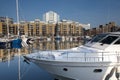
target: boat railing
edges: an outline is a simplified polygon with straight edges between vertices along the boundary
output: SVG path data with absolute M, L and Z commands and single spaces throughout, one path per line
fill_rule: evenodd
M 86 62 L 109 62 L 107 61 L 112 62 L 120 62 L 120 52 L 87 52 L 73 51 L 50 51 L 44 52 L 43 50 L 43 52 L 38 55 L 40 56 L 36 56 L 40 58 L 40 59 L 55 60 L 71 61 Z
M 120 52 L 76 52 L 72 51 L 74 52 L 66 52 L 66 56 L 62 57 L 66 60 L 71 61 L 71 60 L 74 61 L 89 62 L 120 62 Z M 71 56 L 72 53 L 73 53 L 75 54 Z

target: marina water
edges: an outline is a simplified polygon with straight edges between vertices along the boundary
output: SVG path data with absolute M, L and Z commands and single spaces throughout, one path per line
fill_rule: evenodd
M 74 47 L 81 45 L 81 42 L 79 41 L 71 41 L 73 42 L 67 41 L 63 42 L 59 41 L 36 41 L 36 43 L 32 45 L 30 45 L 29 49 L 23 48 L 20 50 L 21 57 L 20 55 L 20 72 L 19 71 L 18 69 L 19 63 L 18 65 L 19 59 L 18 50 L 16 49 L 0 49 L 0 80 L 19 80 L 19 73 L 20 73 L 20 76 L 21 80 L 53 80 L 54 78 L 54 77 L 43 69 L 30 62 L 29 63 L 25 62 L 23 56 L 28 54 L 36 52 L 40 50 L 51 50 L 66 49 Z

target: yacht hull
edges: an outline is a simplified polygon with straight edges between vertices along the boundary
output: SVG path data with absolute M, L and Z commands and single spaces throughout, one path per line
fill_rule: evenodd
M 31 61 L 33 62 L 40 67 L 44 69 L 50 73 L 54 75 L 68 78 L 76 80 L 108 80 L 112 79 L 113 80 L 117 80 L 115 75 L 116 71 L 116 70 L 114 66 L 117 63 L 103 62 L 74 62 L 54 61 L 40 60 L 32 59 Z

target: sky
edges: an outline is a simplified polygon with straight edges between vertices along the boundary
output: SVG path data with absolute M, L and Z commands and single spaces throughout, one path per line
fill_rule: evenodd
M 19 2 L 19 14 L 20 20 L 30 21 L 34 21 L 36 18 L 42 20 L 43 20 L 43 14 L 49 11 L 53 11 L 60 15 L 60 19 L 62 20 L 63 19 L 71 20 L 84 24 L 91 24 L 91 27 L 98 27 L 100 25 L 104 25 L 110 22 L 110 21 L 114 21 L 117 25 L 120 25 L 120 0 L 18 0 Z M 16 0 L 0 0 L 0 16 L 4 16 L 3 17 L 7 16 L 13 18 L 15 22 L 16 20 Z

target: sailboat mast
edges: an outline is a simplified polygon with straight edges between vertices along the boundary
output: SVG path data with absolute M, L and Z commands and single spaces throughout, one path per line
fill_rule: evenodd
M 7 28 L 7 37 L 9 40 L 9 29 L 8 20 L 8 16 L 6 16 L 6 20 Z
M 7 30 L 7 39 L 9 39 L 9 23 L 8 16 L 6 16 L 6 20 Z M 8 68 L 10 64 L 10 49 L 6 49 L 8 50 Z
M 19 23 L 20 25 L 19 20 L 19 6 L 18 8 L 19 4 L 18 6 L 18 0 L 16 0 L 16 5 L 17 17 L 17 21 L 18 33 L 17 34 L 19 39 L 20 34 L 19 36 Z M 20 66 L 20 49 L 18 49 L 18 55 L 19 53 L 18 57 L 19 55 L 18 66 L 18 80 L 22 80 L 21 79 Z
M 16 5 L 17 17 L 17 25 L 18 29 L 17 34 L 19 38 L 19 13 L 18 4 L 18 0 L 16 0 Z

